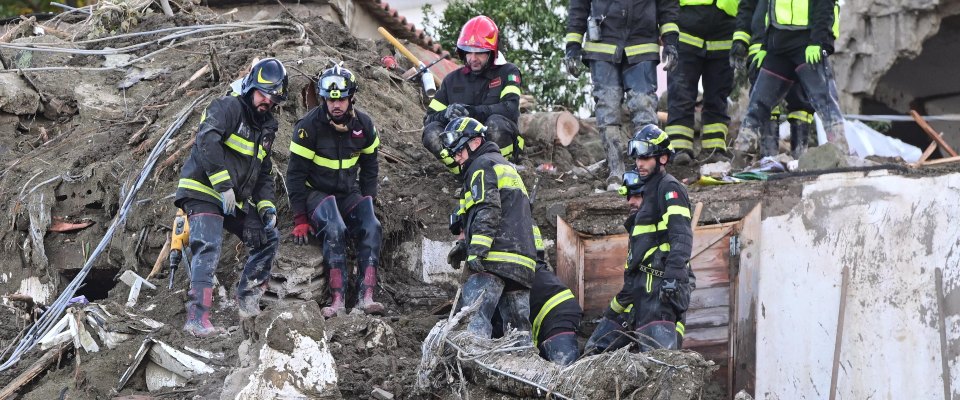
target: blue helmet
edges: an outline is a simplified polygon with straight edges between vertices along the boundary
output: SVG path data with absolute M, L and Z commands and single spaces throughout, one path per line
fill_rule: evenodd
M 618 190 L 619 194 L 629 197 L 642 194 L 645 185 L 639 174 L 636 170 L 629 170 L 624 173 L 622 177 L 623 178 L 622 185 Z
M 485 137 L 485 133 L 487 129 L 484 125 L 475 119 L 468 117 L 461 117 L 453 120 L 448 123 L 440 135 L 442 145 L 450 156 L 462 150 L 470 140 L 476 137 Z
M 336 64 L 332 67 L 325 70 L 319 75 L 317 82 L 317 93 L 319 97 L 328 100 L 332 100 L 348 98 L 352 99 L 359 88 L 355 75 L 349 70 L 341 66 L 342 62 Z
M 657 125 L 652 124 L 648 124 L 637 129 L 632 139 L 628 142 L 627 151 L 628 156 L 635 158 L 646 158 L 655 157 L 666 154 L 672 158 L 674 150 L 667 134 L 660 129 Z
M 287 98 L 288 77 L 285 68 L 281 62 L 275 58 L 267 58 L 256 63 L 242 82 L 241 89 L 241 94 L 246 95 L 254 89 L 256 89 L 271 100 L 275 105 L 284 102 Z

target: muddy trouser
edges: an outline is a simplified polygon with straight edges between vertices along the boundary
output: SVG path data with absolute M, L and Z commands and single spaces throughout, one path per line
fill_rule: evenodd
M 372 295 L 372 289 L 377 285 L 377 271 L 379 264 L 379 255 L 382 242 L 382 226 L 375 214 L 372 196 L 365 196 L 350 210 L 346 214 L 344 219 L 347 229 L 347 235 L 355 244 L 357 254 L 358 270 L 357 281 L 358 295 L 362 297 L 366 294 Z
M 279 232 L 275 229 L 265 230 L 262 222 L 253 205 L 246 202 L 239 204 L 235 215 L 224 216 L 220 205 L 200 200 L 188 199 L 183 202 L 182 207 L 188 215 L 190 226 L 190 247 L 192 254 L 191 288 L 203 289 L 213 287 L 214 274 L 219 261 L 222 242 L 222 231 L 225 230 L 243 239 L 249 254 L 238 284 L 238 297 L 243 297 L 265 288 L 279 244 Z
M 477 309 L 469 318 L 467 330 L 480 337 L 491 338 L 493 333 L 493 317 L 497 310 L 505 284 L 503 279 L 490 272 L 472 273 L 467 279 L 462 288 L 462 294 L 461 305 L 466 308 L 476 304 Z
M 641 351 L 646 351 L 659 348 L 677 349 L 684 331 L 683 318 L 689 306 L 690 296 L 692 288 L 690 283 L 682 283 L 678 285 L 677 293 L 665 302 L 661 300 L 660 291 L 664 279 L 649 273 L 641 272 L 635 276 L 634 291 L 634 305 L 631 316 Z
M 515 163 L 523 149 L 523 140 L 520 136 L 519 128 L 517 123 L 499 114 L 493 114 L 484 121 L 480 121 L 487 127 L 486 139 L 496 143 L 501 150 L 501 154 L 508 159 L 512 157 Z M 440 135 L 446 127 L 446 123 L 436 122 L 431 122 L 424 127 L 422 135 L 422 143 L 425 148 L 446 166 L 448 170 L 456 175 L 460 174 L 460 168 L 451 155 L 442 154 L 443 148 L 440 139 Z M 518 147 L 521 151 L 514 151 Z
M 321 243 L 324 263 L 329 272 L 337 271 L 342 279 L 347 278 L 346 255 L 346 241 L 349 237 L 355 240 L 358 262 L 362 265 L 370 265 L 377 266 L 382 238 L 382 227 L 373 212 L 372 198 L 366 196 L 350 202 L 355 204 L 341 205 L 335 196 L 330 195 L 323 198 L 314 209 L 310 216 L 310 221 L 316 231 Z M 352 199 L 348 197 L 342 200 Z M 348 216 L 343 219 L 342 215 Z
M 634 299 L 633 287 L 635 280 L 636 271 L 625 271 L 623 287 L 613 298 L 594 331 L 586 343 L 584 349 L 584 353 L 600 353 L 615 350 L 627 346 L 632 342 L 628 336 L 627 327 L 631 325 L 628 320 L 633 307 Z
M 728 53 L 716 52 L 707 53 L 704 49 L 681 43 L 679 47 L 678 65 L 673 71 L 668 73 L 668 121 L 665 131 L 669 136 L 672 146 L 679 151 L 684 150 L 692 153 L 694 136 L 695 107 L 698 93 L 698 83 L 702 77 L 704 91 L 703 98 L 701 144 L 702 149 L 708 152 L 714 149 L 726 150 L 726 140 L 730 118 L 727 113 L 727 99 L 733 87 L 733 70 L 730 65 Z
M 579 352 L 575 332 L 570 331 L 554 334 L 539 344 L 538 348 L 542 357 L 561 366 L 566 366 L 574 362 L 579 356 Z
M 843 132 L 843 119 L 838 102 L 835 84 L 833 80 L 828 58 L 824 57 L 819 64 L 806 64 L 802 47 L 792 52 L 781 54 L 768 53 L 751 92 L 747 115 L 743 122 L 736 146 L 738 150 L 746 151 L 751 145 L 750 141 L 759 137 L 759 147 L 761 156 L 775 155 L 778 151 L 778 137 L 775 132 L 764 130 L 763 137 L 759 136 L 761 123 L 769 120 L 772 111 L 786 95 L 796 81 L 800 82 L 811 104 L 823 121 L 828 141 L 836 144 L 845 153 L 847 148 Z
M 790 141 L 793 155 L 796 159 L 809 147 L 817 145 L 817 138 L 815 132 L 813 132 L 814 110 L 808 99 L 801 85 L 793 85 L 788 92 L 784 100 L 791 132 Z M 782 111 L 780 106 L 776 106 L 771 112 L 770 123 L 761 124 L 761 130 L 772 129 L 779 138 L 779 122 Z M 760 68 L 750 68 L 750 79 L 751 85 L 755 84 Z M 760 138 L 765 135 L 761 131 Z

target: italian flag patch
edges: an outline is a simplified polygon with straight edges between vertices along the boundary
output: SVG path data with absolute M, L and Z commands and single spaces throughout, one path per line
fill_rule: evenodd
M 673 199 L 677 199 L 679 196 L 677 192 L 676 191 L 672 191 L 665 194 L 665 199 L 669 201 L 669 200 Z
M 508 81 L 520 84 L 520 79 L 519 75 L 513 74 L 509 74 L 507 78 L 508 78 Z

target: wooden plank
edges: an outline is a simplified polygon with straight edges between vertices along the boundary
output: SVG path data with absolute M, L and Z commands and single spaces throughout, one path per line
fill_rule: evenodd
M 738 234 L 740 245 L 737 268 L 731 268 L 738 272 L 732 280 L 731 285 L 733 296 L 732 305 L 731 341 L 730 345 L 731 351 L 729 398 L 733 398 L 733 393 L 743 390 L 755 396 L 756 378 L 756 324 L 758 313 L 758 287 L 761 229 L 761 204 L 759 203 L 742 219 Z
M 718 287 L 704 288 L 699 287 L 692 292 L 690 302 L 690 309 L 706 308 L 724 306 L 730 306 L 730 292 L 731 288 L 728 286 L 716 286 Z
M 557 216 L 557 262 L 556 275 L 575 295 L 582 308 L 584 306 L 583 277 L 583 265 L 580 235 L 565 221 L 559 216 Z
M 921 166 L 932 154 L 937 148 L 937 142 L 931 142 L 922 154 L 916 163 L 917 166 Z
M 700 353 L 705 359 L 710 360 L 717 364 L 719 366 L 726 366 L 729 361 L 727 356 L 728 350 L 726 342 L 711 344 L 696 343 L 694 347 L 688 347 L 688 341 L 684 340 L 682 348 Z M 719 375 L 714 375 L 715 382 L 724 382 L 725 376 L 727 375 Z
M 63 353 L 69 349 L 73 348 L 73 341 L 68 341 L 49 350 L 39 359 L 18 376 L 0 391 L 0 400 L 5 400 L 13 398 L 17 393 L 21 389 L 28 384 L 53 363 L 59 359 Z
M 727 327 L 729 322 L 730 312 L 730 307 L 726 306 L 715 307 L 692 309 L 687 311 L 685 325 L 686 329 L 693 329 L 713 327 Z
M 730 282 L 729 261 L 728 255 L 730 250 L 725 246 L 717 246 L 704 251 L 697 259 L 691 260 L 691 265 L 697 280 L 697 289 L 708 288 L 719 286 L 728 286 Z
M 697 202 L 694 208 L 694 211 L 691 220 L 691 229 L 695 231 L 699 222 L 703 207 L 703 202 Z
M 714 327 L 693 329 L 687 330 L 684 339 L 684 348 L 693 348 L 718 344 L 723 344 L 728 342 L 728 338 L 729 332 L 728 328 L 724 326 Z
M 616 278 L 622 282 L 625 262 L 628 251 L 628 236 L 624 234 L 592 239 L 584 239 L 582 242 L 583 251 L 584 275 L 585 280 Z
M 954 157 L 950 157 L 938 159 L 930 161 L 923 162 L 923 166 L 943 164 L 951 163 L 960 161 L 960 156 L 952 156 Z
M 911 110 L 910 114 L 926 134 L 932 138 L 936 143 L 952 157 L 957 157 L 958 155 L 956 151 L 942 138 L 940 133 L 933 129 L 915 110 Z
M 829 400 L 835 400 L 838 380 L 838 376 L 840 361 L 841 347 L 843 335 L 846 303 L 849 283 L 849 266 L 844 266 L 842 272 L 842 280 L 837 321 L 837 331 L 835 341 L 830 388 L 829 389 Z

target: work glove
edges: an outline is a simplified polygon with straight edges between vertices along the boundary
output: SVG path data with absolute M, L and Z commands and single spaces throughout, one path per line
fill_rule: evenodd
M 308 243 L 308 235 L 313 235 L 315 232 L 312 226 L 308 223 L 302 223 L 296 225 L 293 230 L 292 233 L 294 237 L 294 243 L 299 245 L 303 245 Z
M 274 229 L 276 226 L 277 218 L 276 209 L 273 207 L 265 207 L 261 213 L 261 220 L 264 226 L 264 230 L 267 231 Z
M 672 299 L 676 297 L 679 292 L 679 286 L 680 284 L 677 279 L 664 279 L 662 282 L 659 295 L 661 302 L 666 303 L 670 303 Z
M 578 44 L 572 44 L 567 47 L 565 53 L 564 64 L 566 71 L 575 78 L 579 78 L 581 73 L 582 61 L 582 47 Z
M 748 53 L 748 49 L 746 44 L 741 40 L 734 40 L 730 52 L 730 64 L 732 68 L 739 70 L 743 70 L 746 66 L 746 60 Z
M 468 269 L 474 272 L 478 273 L 485 272 L 486 270 L 482 263 L 481 259 L 478 257 L 474 257 L 472 258 L 468 258 L 466 262 Z
M 678 53 L 677 46 L 672 44 L 668 44 L 663 46 L 662 53 L 662 59 L 664 66 L 664 70 L 668 72 L 672 72 L 678 64 Z
M 808 45 L 805 50 L 805 57 L 806 63 L 811 64 L 816 64 L 821 62 L 822 56 L 822 50 L 821 46 L 817 45 Z
M 766 50 L 761 49 L 761 50 L 756 53 L 753 58 L 751 62 L 752 63 L 752 67 L 757 69 L 761 68 L 763 60 L 767 54 Z
M 449 220 L 449 224 L 448 228 L 453 235 L 460 235 L 462 232 L 462 216 L 456 211 L 450 215 Z
M 444 118 L 448 121 L 452 121 L 456 119 L 461 117 L 465 117 L 469 115 L 469 110 L 464 104 L 455 103 L 448 106 L 444 112 Z
M 461 263 L 466 260 L 467 254 L 467 246 L 465 240 L 458 240 L 455 245 L 448 254 L 447 259 L 448 264 L 455 269 L 461 269 Z
M 222 203 L 223 213 L 226 215 L 234 215 L 237 203 L 233 187 L 225 191 L 220 193 L 222 197 Z

